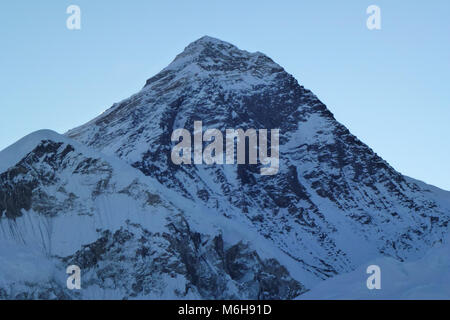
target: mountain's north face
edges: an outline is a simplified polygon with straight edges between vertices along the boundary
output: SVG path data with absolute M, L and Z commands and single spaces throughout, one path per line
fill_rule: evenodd
M 203 37 L 189 45 L 170 65 L 148 81 L 140 92 L 117 104 L 92 121 L 61 136 L 48 130 L 34 133 L 0 153 L 0 262 L 13 261 L 0 270 L 0 298 L 110 298 L 291 299 L 301 295 L 322 280 L 357 269 L 361 264 L 384 255 L 400 261 L 421 257 L 427 249 L 445 237 L 450 219 L 450 194 L 400 174 L 345 128 L 315 95 L 264 54 L 243 51 L 228 43 L 209 37 Z M 171 160 L 173 131 L 182 127 L 192 132 L 195 121 L 202 121 L 204 129 L 280 129 L 280 162 L 278 175 L 261 176 L 257 165 L 174 165 Z M 73 263 L 83 269 L 83 290 L 74 293 L 65 288 L 65 267 Z M 50 266 L 35 274 L 24 276 L 11 270 L 15 260 L 25 266 L 37 260 Z

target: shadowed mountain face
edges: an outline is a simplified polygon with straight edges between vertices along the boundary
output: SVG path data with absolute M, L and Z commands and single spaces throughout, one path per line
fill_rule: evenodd
M 450 212 L 446 204 L 426 190 L 426 186 L 416 183 L 400 174 L 334 119 L 332 114 L 311 91 L 304 88 L 288 73 L 264 54 L 243 51 L 228 43 L 208 37 L 204 37 L 189 45 L 166 69 L 150 79 L 139 93 L 113 106 L 103 114 L 89 123 L 67 133 L 69 137 L 104 153 L 116 156 L 180 194 L 209 208 L 211 214 L 220 214 L 231 220 L 244 217 L 249 227 L 254 228 L 277 247 L 299 262 L 299 266 L 322 278 L 350 270 L 368 258 L 381 253 L 400 260 L 419 255 L 422 249 L 440 240 L 447 227 Z M 217 128 L 223 132 L 227 129 L 280 129 L 280 172 L 274 176 L 260 176 L 258 165 L 185 165 L 177 166 L 171 163 L 171 134 L 175 129 L 184 128 L 192 132 L 194 121 L 203 121 L 204 129 Z
M 444 238 L 450 217 L 450 194 L 401 175 L 338 122 L 323 103 L 282 68 L 262 53 L 249 53 L 217 39 L 204 37 L 189 45 L 167 68 L 148 80 L 140 92 L 117 104 L 92 121 L 61 136 L 51 131 L 35 132 L 0 153 L 0 298 L 65 298 L 126 299 L 130 298 L 251 299 L 293 299 L 325 279 L 351 270 L 382 255 L 400 261 L 420 257 L 432 245 Z M 173 130 L 184 128 L 193 133 L 194 121 L 203 121 L 203 129 L 218 129 L 224 133 L 228 129 L 280 129 L 280 162 L 278 175 L 261 176 L 260 165 L 174 165 L 171 160 Z M 83 273 L 83 291 L 77 293 L 67 291 L 65 268 L 73 264 L 80 266 Z M 37 263 L 43 267 L 38 270 L 26 267 Z

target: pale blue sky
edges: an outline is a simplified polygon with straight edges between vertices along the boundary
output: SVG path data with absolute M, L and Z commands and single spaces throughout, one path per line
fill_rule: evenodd
M 416 1 L 397 0 L 293 1 L 208 0 L 198 1 L 105 0 L 40 1 L 17 0 L 0 3 L 0 150 L 34 130 L 48 128 L 62 133 L 93 118 L 113 104 L 140 90 L 147 79 L 165 67 L 187 44 L 206 34 L 233 43 L 242 49 L 264 52 L 297 78 L 301 84 L 315 92 L 342 123 L 402 173 L 450 190 L 450 40 L 450 0 Z M 82 12 L 82 31 L 69 31 L 66 27 L 66 8 L 71 4 L 80 5 Z M 382 31 L 369 31 L 366 27 L 366 8 L 373 3 L 381 7 Z

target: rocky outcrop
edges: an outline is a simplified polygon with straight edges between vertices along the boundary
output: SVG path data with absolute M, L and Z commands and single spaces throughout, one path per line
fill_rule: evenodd
M 247 244 L 241 242 L 227 248 L 220 234 L 214 237 L 191 231 L 188 222 L 181 218 L 177 223 L 170 223 L 166 232 L 160 233 L 152 233 L 138 225 L 129 224 L 113 233 L 108 230 L 103 232 L 101 237 L 95 242 L 85 246 L 73 255 L 62 260 L 68 265 L 77 264 L 88 275 L 84 277 L 84 286 L 96 286 L 117 292 L 122 299 L 162 296 L 170 296 L 176 298 L 196 297 L 204 299 L 291 299 L 306 291 L 300 283 L 292 278 L 284 267 L 276 259 L 264 260 Z M 177 286 L 168 288 L 162 278 L 178 282 Z

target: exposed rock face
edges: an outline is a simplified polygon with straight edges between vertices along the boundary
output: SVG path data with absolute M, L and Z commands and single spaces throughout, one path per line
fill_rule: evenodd
M 54 183 L 57 178 L 54 171 L 48 169 L 65 169 L 68 164 L 64 162 L 66 155 L 74 150 L 72 146 L 67 145 L 62 149 L 59 148 L 64 144 L 46 140 L 48 141 L 43 141 L 23 159 L 13 167 L 0 175 L 0 212 L 3 212 L 7 218 L 14 219 L 22 216 L 22 210 L 27 211 L 31 209 L 44 215 L 55 215 L 58 210 L 57 202 L 54 196 L 42 192 L 42 188 Z M 67 199 L 61 204 L 65 206 L 73 200 L 74 194 L 65 194 Z M 63 187 L 58 192 L 64 193 Z
M 0 196 L 0 210 L 8 218 L 14 219 L 23 216 L 23 210 L 27 211 L 32 210 L 44 216 L 55 216 L 62 211 L 70 209 L 75 210 L 80 214 L 92 214 L 89 207 L 84 206 L 77 195 L 68 191 L 65 187 L 70 184 L 70 180 L 62 174 L 66 172 L 71 175 L 79 175 L 86 179 L 93 178 L 98 180 L 97 184 L 91 195 L 99 194 L 107 187 L 111 177 L 112 169 L 107 163 L 87 157 L 79 153 L 74 153 L 73 145 L 47 140 L 43 140 L 18 163 L 0 175 L 0 183 L 1 187 Z
M 156 298 L 165 296 L 181 299 L 191 296 L 207 299 L 292 299 L 306 291 L 298 282 L 292 279 L 286 269 L 274 259 L 263 261 L 254 250 L 241 242 L 225 250 L 222 236 L 212 237 L 191 231 L 186 221 L 182 220 L 177 224 L 171 223 L 165 233 L 151 233 L 137 225 L 129 225 L 126 229 L 122 228 L 113 233 L 106 230 L 97 241 L 84 247 L 72 256 L 64 259 L 67 264 L 77 264 L 86 272 L 85 285 L 94 286 L 117 293 L 122 291 L 123 297 L 131 298 L 142 297 Z M 173 292 L 167 292 L 167 284 L 173 282 L 178 285 Z

